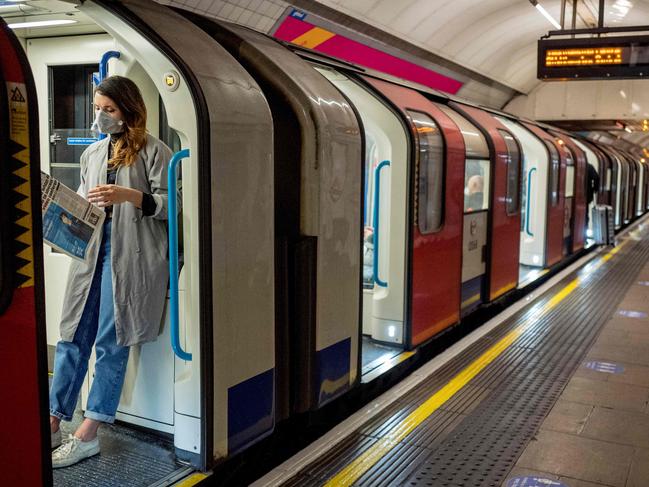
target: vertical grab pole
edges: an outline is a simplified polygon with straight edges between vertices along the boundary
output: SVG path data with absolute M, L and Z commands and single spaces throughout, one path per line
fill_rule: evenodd
M 189 149 L 184 149 L 174 154 L 169 162 L 168 175 L 168 215 L 169 239 L 170 309 L 170 320 L 171 344 L 174 352 L 181 360 L 192 361 L 192 354 L 184 351 L 181 346 L 179 338 L 179 327 L 178 270 L 178 226 L 177 203 L 177 167 L 182 159 L 189 157 Z
M 93 80 L 96 87 L 105 79 L 107 75 L 108 65 L 108 61 L 113 58 L 119 58 L 121 54 L 117 51 L 108 51 L 103 54 L 99 64 L 99 75 L 97 76 L 93 75 Z M 99 134 L 99 140 L 106 138 L 106 134 Z
M 387 287 L 388 285 L 387 281 L 382 281 L 379 277 L 378 265 L 379 263 L 379 219 L 380 211 L 379 213 L 380 199 L 380 173 L 383 168 L 390 165 L 390 160 L 385 160 L 378 164 L 374 171 L 375 175 L 375 181 L 374 204 L 373 213 L 374 231 L 374 235 L 373 239 L 374 243 L 373 274 L 375 283 L 381 287 Z

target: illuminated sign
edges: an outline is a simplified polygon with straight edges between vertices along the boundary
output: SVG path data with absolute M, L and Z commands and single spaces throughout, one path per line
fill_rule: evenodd
M 559 79 L 618 79 L 622 78 L 633 79 L 649 76 L 649 36 L 561 39 L 541 39 L 538 43 L 538 78 L 542 80 Z

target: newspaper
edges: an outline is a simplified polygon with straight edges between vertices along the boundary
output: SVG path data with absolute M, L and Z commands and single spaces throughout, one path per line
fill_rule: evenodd
M 42 215 L 44 241 L 53 248 L 81 261 L 85 261 L 88 254 L 87 250 L 93 239 L 98 238 L 105 216 L 104 210 L 92 204 L 56 179 L 41 171 Z

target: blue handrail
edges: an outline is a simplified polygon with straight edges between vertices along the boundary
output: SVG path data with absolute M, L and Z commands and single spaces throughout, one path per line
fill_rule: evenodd
M 527 199 L 526 203 L 525 228 L 527 235 L 532 237 L 534 236 L 530 229 L 530 221 L 531 199 L 530 195 L 531 193 L 531 180 L 533 173 L 538 170 L 535 166 L 529 170 L 528 175 Z
M 189 149 L 184 149 L 174 154 L 169 162 L 168 175 L 168 215 L 169 237 L 169 262 L 170 284 L 170 312 L 171 344 L 175 354 L 182 360 L 192 361 L 192 354 L 184 351 L 181 346 L 179 338 L 178 273 L 178 225 L 177 202 L 177 167 L 181 160 L 190 156 Z
M 383 168 L 390 165 L 390 160 L 385 160 L 378 164 L 374 171 L 375 175 L 374 192 L 374 198 L 373 219 L 374 227 L 373 242 L 374 246 L 373 265 L 373 276 L 376 284 L 381 287 L 387 287 L 388 285 L 387 281 L 382 281 L 379 277 L 378 265 L 379 263 L 379 217 L 380 195 L 380 173 Z
M 117 51 L 108 51 L 103 54 L 99 64 L 99 75 L 93 75 L 93 81 L 97 86 L 106 78 L 107 74 L 108 65 L 108 61 L 113 58 L 118 58 L 122 55 Z
M 99 76 L 93 74 L 93 81 L 96 87 L 105 79 L 107 75 L 108 65 L 108 61 L 112 58 L 119 58 L 121 54 L 117 51 L 108 51 L 102 55 L 99 65 Z M 108 136 L 100 133 L 98 137 L 100 141 Z

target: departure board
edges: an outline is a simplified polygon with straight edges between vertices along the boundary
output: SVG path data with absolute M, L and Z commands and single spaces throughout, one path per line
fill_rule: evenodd
M 649 76 L 649 36 L 628 36 L 622 37 L 567 39 L 542 39 L 538 41 L 538 78 L 542 80 L 571 79 L 635 79 Z

